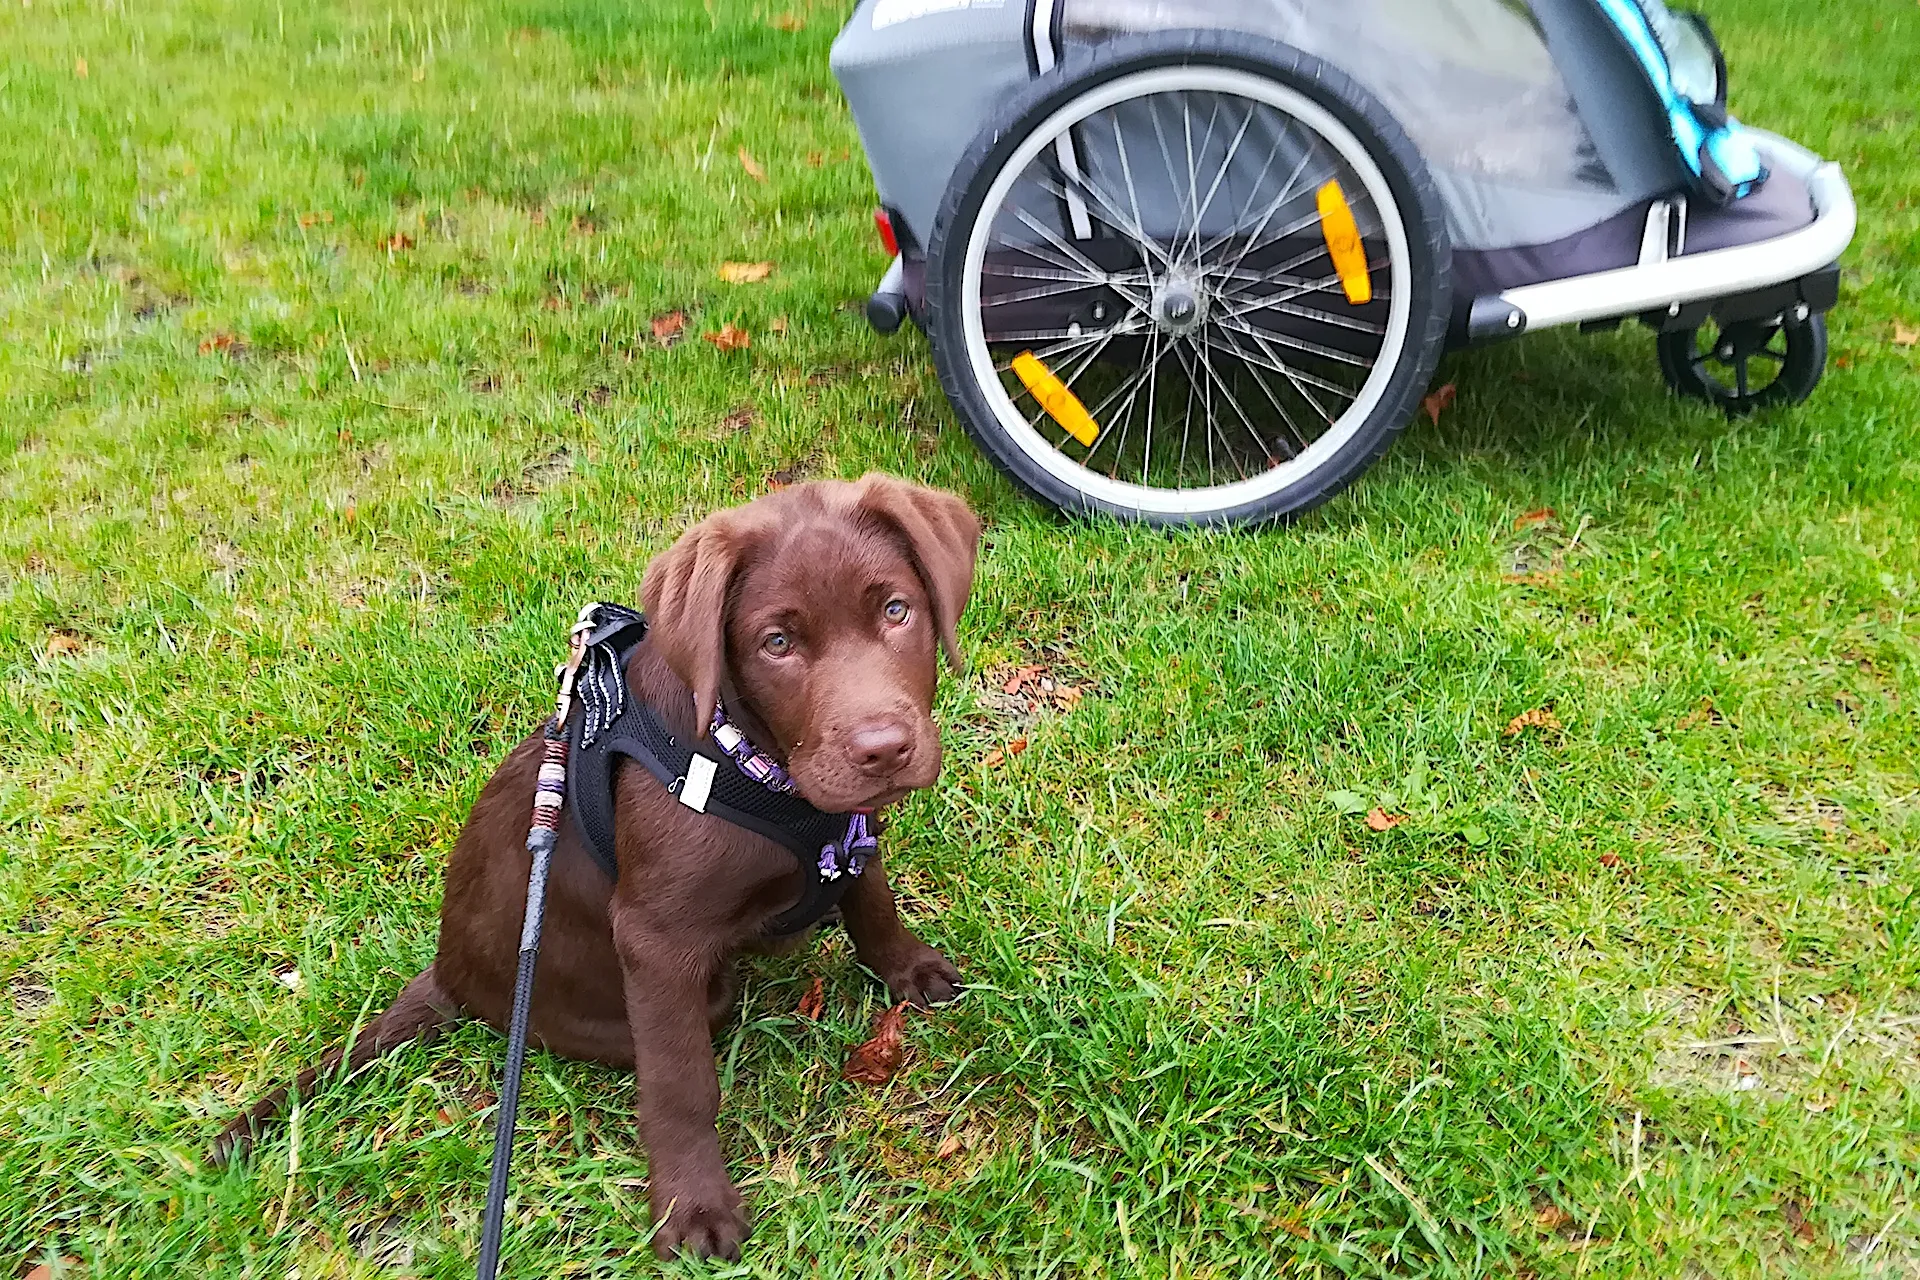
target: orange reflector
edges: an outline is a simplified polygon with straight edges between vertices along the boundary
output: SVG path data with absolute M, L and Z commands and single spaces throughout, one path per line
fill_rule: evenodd
M 1365 250 L 1352 212 L 1337 181 L 1330 181 L 1318 189 L 1317 200 L 1323 236 L 1346 298 L 1351 304 L 1358 305 L 1372 301 L 1372 288 Z
M 1091 447 L 1099 435 L 1099 427 L 1083 404 L 1047 366 L 1029 351 L 1015 357 L 1011 367 L 1041 407 L 1061 425 L 1072 437 L 1084 446 Z
M 874 210 L 873 220 L 886 253 L 890 256 L 898 256 L 900 252 L 897 237 L 891 222 L 891 215 L 885 208 Z

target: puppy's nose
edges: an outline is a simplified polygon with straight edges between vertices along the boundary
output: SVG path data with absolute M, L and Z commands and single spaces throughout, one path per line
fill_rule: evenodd
M 899 771 L 907 762 L 913 744 L 906 726 L 889 721 L 873 721 L 856 727 L 849 736 L 849 745 L 854 763 L 866 773 L 878 776 L 889 776 Z

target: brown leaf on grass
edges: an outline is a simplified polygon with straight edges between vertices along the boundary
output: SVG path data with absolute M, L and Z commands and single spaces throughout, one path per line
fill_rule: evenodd
M 396 232 L 383 242 L 383 247 L 390 252 L 394 252 L 408 250 L 414 247 L 415 241 L 411 236 L 403 232 Z
M 935 1153 L 936 1159 L 945 1160 L 949 1159 L 965 1150 L 967 1145 L 962 1135 L 957 1131 L 947 1135 L 937 1147 Z
M 806 161 L 809 167 L 820 168 L 827 162 L 826 153 L 816 150 L 807 152 Z
M 1516 518 L 1513 526 L 1516 531 L 1522 530 L 1544 524 L 1554 519 L 1557 513 L 1553 507 L 1541 507 L 1529 511 Z
M 90 73 L 88 63 L 84 57 L 80 57 L 75 59 L 74 66 L 74 74 L 77 78 L 84 79 L 88 78 Z
M 1600 855 L 1599 861 L 1602 866 L 1612 869 L 1621 866 L 1622 860 L 1617 853 L 1605 852 Z
M 1441 416 L 1455 401 L 1457 394 L 1456 384 L 1447 383 L 1422 399 L 1422 408 L 1431 421 L 1437 424 Z
M 771 19 L 771 25 L 777 29 L 785 32 L 792 33 L 802 30 L 806 24 L 805 16 L 791 12 L 785 12 Z
M 757 411 L 752 405 L 743 405 L 729 412 L 721 421 L 721 426 L 736 431 L 749 429 L 757 420 Z
M 1010 694 L 1018 693 L 1030 683 L 1037 683 L 1042 676 L 1046 674 L 1046 668 L 1038 665 L 1027 665 L 1016 669 L 1003 684 L 1003 691 Z
M 298 218 L 299 227 L 308 228 L 321 223 L 331 224 L 335 219 L 331 211 L 321 210 L 301 214 Z
M 653 338 L 663 346 L 670 345 L 680 338 L 685 327 L 687 318 L 683 310 L 675 310 L 654 316 L 650 323 Z
M 1534 1216 L 1535 1223 L 1542 1229 L 1548 1231 L 1558 1231 L 1572 1221 L 1572 1215 L 1558 1204 L 1549 1202 L 1539 1206 Z
M 876 1086 L 888 1083 L 899 1070 L 905 1058 L 904 1028 L 907 1005 L 903 1002 L 884 1011 L 876 1017 L 872 1036 L 850 1053 L 843 1069 L 843 1078 L 853 1082 Z
M 68 1255 L 61 1258 L 62 1267 L 61 1274 L 67 1280 L 80 1280 L 85 1274 L 85 1269 L 80 1258 Z M 50 1265 L 44 1262 L 35 1265 L 21 1275 L 21 1280 L 53 1280 L 55 1273 Z
M 1720 725 L 1726 723 L 1724 717 L 1720 714 L 1710 698 L 1702 697 L 1696 707 L 1678 719 L 1676 727 L 1682 730 L 1689 730 L 1705 725 Z
M 1896 321 L 1894 327 L 1893 344 L 1904 347 L 1910 347 L 1920 344 L 1920 329 L 1910 328 L 1903 323 Z
M 741 350 L 749 347 L 751 343 L 750 334 L 729 322 L 719 330 L 701 335 L 722 352 Z
M 597 229 L 596 224 L 590 219 L 580 216 L 575 216 L 570 223 L 570 231 L 575 234 L 588 237 L 594 235 Z
M 770 323 L 769 328 L 774 334 L 785 335 L 789 330 L 789 322 L 786 316 L 778 316 Z
M 984 768 L 993 768 L 1003 763 L 1007 755 L 1001 748 L 993 748 L 982 757 L 981 763 Z
M 1003 682 L 1003 692 L 1012 695 L 1024 695 L 1036 705 L 1050 704 L 1063 712 L 1074 708 L 1084 696 L 1084 689 L 1056 678 L 1047 666 L 1030 664 L 1015 669 Z
M 817 1020 L 823 1015 L 825 1004 L 823 976 L 815 976 L 809 988 L 799 1002 L 796 1012 L 800 1017 L 811 1020 Z
M 755 283 L 766 280 L 773 272 L 775 264 L 770 261 L 752 262 L 737 262 L 730 261 L 722 263 L 718 269 L 718 275 L 723 281 L 736 284 Z
M 201 341 L 198 348 L 200 354 L 221 354 L 234 355 L 244 350 L 243 346 L 233 333 L 220 331 Z
M 1789 1198 L 1781 1203 L 1781 1213 L 1794 1236 L 1804 1242 L 1811 1243 L 1816 1239 L 1816 1228 L 1806 1219 L 1804 1207 L 1797 1199 Z
M 1024 737 L 1018 737 L 1008 743 L 1006 751 L 1009 756 L 1021 754 L 1028 748 L 1028 740 Z
M 1383 808 L 1375 807 L 1367 813 L 1365 820 L 1367 827 L 1376 832 L 1385 832 L 1407 821 L 1409 816 L 1402 814 L 1388 814 Z
M 84 641 L 76 634 L 64 631 L 56 631 L 49 638 L 47 644 L 47 653 L 49 657 L 79 653 L 84 649 Z
M 737 156 L 742 168 L 748 175 L 758 182 L 765 183 L 768 179 L 766 171 L 752 155 L 744 145 L 738 149 Z
M 1563 726 L 1551 708 L 1541 707 L 1529 710 L 1515 717 L 1509 722 L 1504 731 L 1505 736 L 1515 737 L 1530 728 L 1536 728 L 1548 731 L 1559 731 Z

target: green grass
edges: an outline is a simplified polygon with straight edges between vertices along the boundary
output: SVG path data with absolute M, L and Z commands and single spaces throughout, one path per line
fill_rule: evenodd
M 851 307 L 881 270 L 857 139 L 825 65 L 841 3 L 185 0 L 163 5 L 7 0 L 0 12 L 0 660 L 0 1271 L 72 1255 L 95 1277 L 468 1275 L 481 1203 L 500 1041 L 471 1025 L 321 1095 L 240 1168 L 206 1169 L 203 1143 L 241 1102 L 346 1036 L 432 955 L 440 865 L 483 777 L 540 714 L 563 629 L 581 600 L 634 598 L 643 562 L 698 513 L 760 493 L 771 474 L 895 471 L 967 493 L 991 524 L 965 640 L 974 670 L 942 693 L 951 768 L 900 814 L 890 856 L 913 922 L 980 984 L 955 1009 L 912 1022 L 912 1066 L 880 1091 L 838 1079 L 881 997 L 840 943 L 755 969 L 739 1018 L 720 1038 L 723 1140 L 758 1225 L 741 1275 L 1920 1276 L 1920 646 L 1920 348 L 1894 345 L 1896 324 L 1920 329 L 1919 12 L 1909 0 L 1718 0 L 1739 112 L 1844 162 L 1861 203 L 1825 385 L 1804 408 L 1733 424 L 1665 395 L 1647 334 L 1549 335 L 1447 361 L 1460 398 L 1342 498 L 1295 527 L 1244 537 L 1064 526 L 1014 495 L 956 429 L 919 338 L 876 339 Z M 513 1276 L 651 1274 L 630 1079 L 537 1056 L 531 1065 L 508 1259 Z M 1021 715 L 998 683 L 1031 661 L 1089 689 L 1076 709 Z M 766 284 L 721 284 L 720 261 L 776 261 Z M 819 1023 L 791 1013 L 816 973 L 831 996 Z M 692 340 L 659 347 L 649 321 L 678 308 Z M 731 355 L 693 337 L 730 322 L 754 338 Z M 1352 809 L 1379 804 L 1410 820 L 1377 834 Z M 1545 706 L 1562 727 L 1504 733 L 1514 716 Z M 992 766 L 983 757 L 1018 733 L 1031 747 Z

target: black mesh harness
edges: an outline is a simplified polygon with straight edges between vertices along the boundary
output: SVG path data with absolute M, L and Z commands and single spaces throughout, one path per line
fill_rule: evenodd
M 766 925 L 766 937 L 786 937 L 812 926 L 834 909 L 877 845 L 866 813 L 832 814 L 819 810 L 793 792 L 778 765 L 735 747 L 747 763 L 720 748 L 723 734 L 732 743 L 744 742 L 719 713 L 704 752 L 670 732 L 648 705 L 629 694 L 625 676 L 627 658 L 648 633 L 645 616 L 625 607 L 603 603 L 595 606 L 577 678 L 564 799 L 592 857 L 611 879 L 619 877 L 615 851 L 614 756 L 625 756 L 641 764 L 684 806 L 743 827 L 789 848 L 800 861 L 807 883 L 798 902 Z

